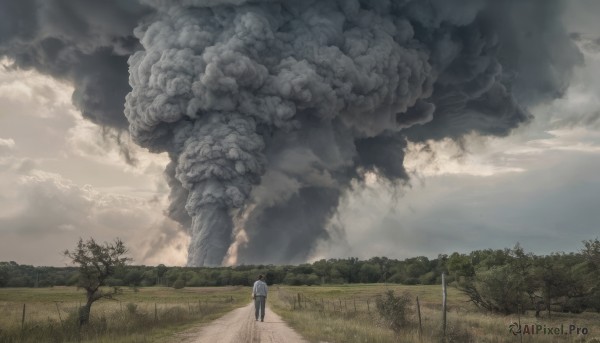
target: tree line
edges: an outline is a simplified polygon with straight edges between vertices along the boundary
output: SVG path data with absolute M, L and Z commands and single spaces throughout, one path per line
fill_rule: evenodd
M 103 283 L 108 286 L 128 286 L 133 287 L 164 286 L 177 288 L 232 285 L 251 286 L 259 273 L 265 275 L 268 284 L 307 285 L 366 283 L 393 283 L 411 285 L 424 285 L 439 284 L 443 272 L 448 282 L 463 291 L 475 305 L 485 310 L 507 314 L 533 309 L 537 312 L 554 310 L 579 312 L 590 309 L 600 312 L 600 240 L 596 239 L 584 241 L 581 251 L 570 253 L 556 253 L 540 256 L 525 252 L 518 244 L 514 248 L 476 250 L 467 254 L 455 253 L 449 255 L 441 254 L 432 259 L 422 256 L 401 260 L 379 257 L 363 260 L 356 258 L 328 259 L 297 265 L 242 265 L 227 267 L 183 267 L 119 265 Z M 0 287 L 34 287 L 75 286 L 80 283 L 81 271 L 75 267 L 35 267 L 11 262 L 0 262 Z
M 474 304 L 483 309 L 493 312 L 508 314 L 534 310 L 537 317 L 543 311 L 554 311 L 578 313 L 588 310 L 592 310 L 600 313 L 600 241 L 597 239 L 584 241 L 584 246 L 578 253 L 555 253 L 544 256 L 538 256 L 524 251 L 518 244 L 513 248 L 500 251 L 475 251 L 468 255 L 454 254 L 450 256 L 447 266 L 456 286 L 465 293 Z

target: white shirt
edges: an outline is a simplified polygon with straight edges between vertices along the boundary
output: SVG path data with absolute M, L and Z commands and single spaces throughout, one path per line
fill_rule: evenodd
M 264 281 L 260 280 L 258 280 L 254 283 L 253 288 L 252 295 L 255 296 L 265 296 L 266 298 L 268 290 L 267 289 L 267 285 Z

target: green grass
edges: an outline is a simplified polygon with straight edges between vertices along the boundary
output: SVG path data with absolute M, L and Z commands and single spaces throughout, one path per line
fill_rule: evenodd
M 76 324 L 77 308 L 86 301 L 83 291 L 70 287 L 55 287 L 53 288 L 27 289 L 22 288 L 8 289 L 0 289 L 0 342 L 69 342 L 73 341 L 92 342 L 155 342 L 167 340 L 175 333 L 196 324 L 213 320 L 232 310 L 249 302 L 250 289 L 246 287 L 220 287 L 175 289 L 162 287 L 140 288 L 136 290 L 125 288 L 114 300 L 104 299 L 95 302 L 92 307 L 90 324 L 80 330 Z M 26 320 L 22 323 L 24 303 Z
M 271 288 L 270 304 L 274 310 L 302 335 L 312 342 L 346 343 L 359 342 L 373 342 L 378 343 L 393 342 L 420 343 L 415 299 L 418 295 L 421 308 L 423 335 L 422 343 L 440 342 L 442 338 L 442 314 L 441 310 L 442 294 L 440 286 L 409 286 L 376 284 L 370 285 L 275 287 Z M 467 343 L 472 342 L 484 343 L 520 342 L 519 337 L 511 334 L 508 329 L 510 323 L 520 320 L 516 315 L 508 316 L 489 314 L 482 312 L 471 304 L 465 296 L 455 288 L 448 287 L 447 342 Z M 522 324 L 541 324 L 547 327 L 574 324 L 580 327 L 587 327 L 590 333 L 586 335 L 541 336 L 537 335 L 523 336 L 523 342 L 591 342 L 600 343 L 600 314 L 596 313 L 569 314 L 553 313 L 551 317 L 535 318 L 533 313 L 527 313 L 520 318 Z M 396 335 L 379 317 L 375 305 L 376 296 L 388 290 L 392 290 L 397 294 L 408 293 L 412 300 L 410 310 L 409 323 Z

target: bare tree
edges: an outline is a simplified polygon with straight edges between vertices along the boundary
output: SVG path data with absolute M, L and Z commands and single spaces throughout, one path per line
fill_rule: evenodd
M 117 293 L 117 289 L 113 288 L 110 292 L 106 292 L 101 289 L 107 279 L 116 273 L 117 268 L 122 267 L 128 263 L 131 259 L 124 256 L 128 251 L 121 240 L 117 239 L 111 244 L 109 243 L 99 244 L 92 238 L 84 242 L 80 237 L 76 248 L 73 250 L 65 250 L 64 255 L 72 260 L 72 263 L 79 266 L 79 278 L 78 287 L 85 289 L 87 299 L 86 304 L 79 309 L 79 325 L 88 324 L 92 304 L 96 301 L 103 298 L 111 298 Z

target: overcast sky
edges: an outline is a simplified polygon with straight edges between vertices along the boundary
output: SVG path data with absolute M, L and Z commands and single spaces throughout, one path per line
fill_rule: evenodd
M 162 177 L 166 158 L 138 150 L 131 144 L 139 163 L 135 166 L 127 165 L 110 135 L 97 126 L 84 120 L 71 103 L 72 86 L 32 72 L 2 70 L 0 74 L 0 205 L 0 260 L 37 265 L 65 265 L 61 251 L 75 246 L 79 236 L 85 239 L 92 237 L 101 242 L 119 237 L 126 242 L 137 264 L 184 264 L 188 240 L 162 212 L 166 206 L 165 199 L 168 189 Z
M 372 177 L 365 188 L 357 186 L 345 196 L 329 230 L 334 239 L 321 244 L 312 258 L 373 257 L 407 258 L 421 255 L 435 257 L 440 253 L 467 252 L 477 249 L 511 247 L 518 242 L 528 251 L 541 254 L 557 251 L 578 251 L 582 241 L 600 236 L 600 79 L 600 49 L 594 21 L 597 16 L 573 6 L 565 19 L 572 31 L 583 32 L 579 45 L 585 57 L 585 64 L 578 68 L 568 90 L 563 97 L 529 109 L 536 119 L 505 138 L 467 137 L 462 147 L 451 141 L 431 142 L 429 147 L 411 144 L 408 149 L 406 164 L 412 175 L 410 183 L 402 187 L 392 187 Z M 115 142 L 115 132 L 107 132 L 83 119 L 71 103 L 72 86 L 32 71 L 14 71 L 4 68 L 10 61 L 2 59 L 0 70 L 0 261 L 15 261 L 21 264 L 62 266 L 67 262 L 60 252 L 75 246 L 79 237 L 107 241 L 120 237 L 128 246 L 136 264 L 184 265 L 186 261 L 188 238 L 163 212 L 167 206 L 168 187 L 162 176 L 168 157 L 149 153 L 130 143 L 137 164 L 128 165 Z

